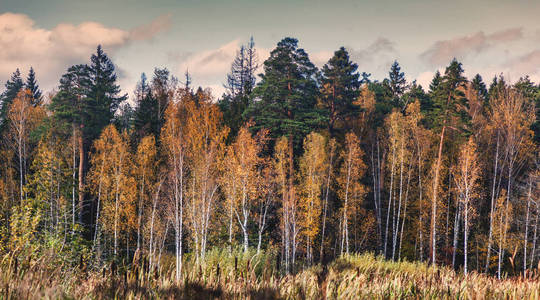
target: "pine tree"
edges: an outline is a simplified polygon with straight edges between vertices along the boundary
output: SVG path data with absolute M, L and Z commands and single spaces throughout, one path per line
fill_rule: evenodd
M 433 119 L 435 127 L 440 130 L 440 138 L 437 158 L 435 168 L 435 172 L 433 180 L 431 221 L 430 240 L 431 261 L 435 266 L 436 262 L 436 246 L 437 242 L 436 233 L 437 200 L 437 196 L 439 192 L 439 178 L 442 161 L 443 148 L 446 131 L 450 125 L 455 129 L 458 128 L 463 129 L 463 124 L 465 123 L 466 113 L 463 108 L 468 105 L 462 90 L 467 79 L 463 76 L 463 71 L 461 63 L 454 59 L 446 69 L 445 74 L 440 82 L 436 81 L 431 90 L 434 104 L 434 108 L 431 113 L 435 116 Z M 463 120 L 455 124 L 455 118 Z
M 76 65 L 69 68 L 65 74 L 60 79 L 59 91 L 53 98 L 50 107 L 54 114 L 54 118 L 66 124 L 64 126 L 71 126 L 72 134 L 73 144 L 73 160 L 76 160 L 75 156 L 77 151 L 79 155 L 78 162 L 78 187 L 77 191 L 78 197 L 78 211 L 79 213 L 78 220 L 81 221 L 84 196 L 84 181 L 85 155 L 85 143 L 85 137 L 89 135 L 92 128 L 86 125 L 91 122 L 88 121 L 92 116 L 89 109 L 90 102 L 88 98 L 91 85 L 88 65 Z M 75 190 L 73 193 L 73 202 L 75 202 Z M 73 166 L 75 171 L 76 164 L 74 161 Z M 73 181 L 75 181 L 75 175 L 73 175 Z
M 351 128 L 350 118 L 358 113 L 359 107 L 354 104 L 359 95 L 359 90 L 360 84 L 358 71 L 358 66 L 350 60 L 349 55 L 345 48 L 341 47 L 340 49 L 334 52 L 334 56 L 323 66 L 321 82 L 321 98 L 323 106 L 328 112 L 328 128 L 331 134 L 335 134 L 337 129 L 346 130 Z
M 326 120 L 324 113 L 316 108 L 317 85 L 315 80 L 316 70 L 305 51 L 298 47 L 298 41 L 293 38 L 286 38 L 279 42 L 276 48 L 271 52 L 270 56 L 264 63 L 265 72 L 254 92 L 256 100 L 246 112 L 248 117 L 252 117 L 255 122 L 254 129 L 268 128 L 273 138 L 285 135 L 290 138 L 291 150 L 294 142 L 295 149 L 299 150 L 303 138 L 314 129 L 319 128 Z

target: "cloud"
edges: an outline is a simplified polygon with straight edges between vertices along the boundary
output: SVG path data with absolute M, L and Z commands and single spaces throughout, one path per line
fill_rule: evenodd
M 230 68 L 232 62 L 241 44 L 239 40 L 234 40 L 215 49 L 207 50 L 189 55 L 184 55 L 182 60 L 178 68 L 182 72 L 188 69 L 194 78 L 202 78 L 207 79 L 219 76 L 224 78 Z
M 347 47 L 350 54 L 351 60 L 358 64 L 360 72 L 365 72 L 375 74 L 385 74 L 388 70 L 398 54 L 395 48 L 395 43 L 386 38 L 380 37 L 363 49 L 354 49 Z
M 421 85 L 426 91 L 429 89 L 429 86 L 435 74 L 435 73 L 430 71 L 426 71 L 419 74 L 416 78 L 417 83 Z
M 351 58 L 356 61 L 359 65 L 372 62 L 378 57 L 382 55 L 386 55 L 388 54 L 395 53 L 394 43 L 387 39 L 382 37 L 377 38 L 374 42 L 364 49 L 358 50 L 351 50 Z
M 309 55 L 310 59 L 313 63 L 315 65 L 318 67 L 321 67 L 328 62 L 328 61 L 334 54 L 334 52 L 332 51 L 320 51 Z
M 205 50 L 193 53 L 168 53 L 169 60 L 177 60 L 177 66 L 176 73 L 182 74 L 188 69 L 196 85 L 201 85 L 211 88 L 215 96 L 221 95 L 224 91 L 222 84 L 216 84 L 220 82 L 225 83 L 226 74 L 230 71 L 231 65 L 242 44 L 241 39 L 236 39 L 214 49 Z M 263 48 L 255 47 L 260 67 L 264 61 L 269 55 L 269 51 Z M 260 72 L 262 68 L 255 72 Z
M 504 64 L 504 67 L 508 68 L 509 72 L 508 72 L 511 76 L 522 77 L 520 76 L 530 75 L 533 80 L 540 80 L 540 49 L 536 49 L 510 60 Z
M 167 31 L 171 28 L 172 24 L 172 14 L 168 13 L 170 14 L 165 14 L 158 17 L 148 24 L 142 25 L 131 30 L 130 35 L 131 39 L 136 40 L 147 40 L 151 39 L 161 32 Z
M 455 57 L 461 60 L 466 57 L 472 54 L 477 54 L 495 46 L 514 41 L 519 40 L 523 38 L 523 32 L 522 28 L 510 28 L 487 35 L 482 31 L 477 32 L 471 35 L 463 36 L 448 40 L 437 41 L 427 50 L 420 55 L 420 58 L 432 65 L 436 66 L 448 63 L 451 59 Z
M 101 44 L 110 55 L 120 48 L 132 42 L 151 38 L 166 29 L 168 24 L 160 19 L 170 19 L 170 17 L 161 17 L 147 25 L 140 26 L 131 31 L 110 27 L 94 22 L 85 22 L 78 24 L 61 23 L 51 29 L 39 28 L 29 16 L 23 14 L 5 13 L 0 15 L 0 81 L 5 82 L 16 68 L 20 68 L 24 73 L 32 66 L 36 71 L 39 83 L 45 89 L 49 89 L 57 85 L 58 79 L 68 66 L 73 64 L 87 62 L 90 55 L 94 52 L 97 45 Z

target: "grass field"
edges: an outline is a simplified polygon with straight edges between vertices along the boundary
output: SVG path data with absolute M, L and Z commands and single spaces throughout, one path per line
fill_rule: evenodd
M 281 276 L 276 270 L 276 255 L 269 253 L 256 254 L 252 252 L 244 254 L 240 251 L 214 250 L 207 254 L 204 264 L 197 264 L 188 255 L 184 264 L 184 274 L 182 282 L 176 285 L 173 258 L 164 258 L 160 269 L 156 272 L 148 273 L 143 264 L 134 263 L 130 268 L 109 265 L 99 271 L 83 262 L 70 267 L 56 262 L 52 252 L 38 259 L 16 260 L 9 256 L 2 257 L 0 275 L 1 299 L 108 299 L 112 298 L 127 299 L 153 298 L 158 299 L 351 299 L 365 298 L 376 299 L 539 299 L 540 281 L 535 273 L 526 278 L 518 277 L 499 280 L 493 277 L 474 273 L 464 275 L 444 267 L 433 268 L 423 263 L 386 261 L 371 254 L 353 255 L 340 258 L 325 267 L 319 265 L 308 268 L 302 268 L 294 275 Z

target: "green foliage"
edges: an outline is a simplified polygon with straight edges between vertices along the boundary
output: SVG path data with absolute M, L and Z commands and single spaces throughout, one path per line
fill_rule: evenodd
M 295 148 L 299 150 L 303 139 L 308 133 L 320 127 L 327 120 L 326 113 L 316 107 L 317 86 L 315 76 L 317 71 L 304 50 L 298 47 L 298 41 L 293 38 L 286 38 L 279 42 L 276 48 L 271 52 L 270 56 L 264 63 L 264 73 L 261 77 L 261 81 L 254 90 L 255 100 L 245 113 L 248 118 L 252 118 L 256 124 L 253 128 L 257 130 L 263 128 L 269 129 L 273 138 L 285 135 L 293 137 Z
M 37 82 L 35 73 L 33 68 L 31 67 L 29 72 L 25 83 L 25 88 L 29 90 L 31 90 L 30 91 L 32 95 L 32 104 L 35 106 L 39 105 L 42 103 L 43 99 L 42 93 Z
M 24 84 L 18 67 L 15 72 L 12 74 L 10 79 L 6 81 L 5 87 L 5 91 L 0 95 L 0 133 L 2 133 L 6 130 L 7 126 L 7 116 L 9 108 L 11 104 L 17 95 L 20 90 L 24 87 Z
M 328 113 L 328 129 L 333 134 L 335 130 L 340 130 L 342 133 L 351 127 L 350 122 L 352 118 L 357 115 L 359 111 L 359 107 L 353 104 L 359 95 L 359 90 L 360 84 L 357 64 L 351 61 L 348 53 L 344 47 L 334 52 L 334 56 L 323 66 L 321 77 L 321 104 Z

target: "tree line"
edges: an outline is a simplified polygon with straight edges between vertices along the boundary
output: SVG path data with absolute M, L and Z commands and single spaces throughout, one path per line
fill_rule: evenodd
M 181 279 L 183 256 L 187 254 L 204 263 L 205 253 L 213 247 L 278 251 L 281 269 L 287 273 L 352 252 L 373 252 L 393 260 L 418 260 L 502 276 L 505 272 L 526 271 L 539 264 L 538 227 L 540 212 L 540 158 L 538 151 L 540 140 L 540 88 L 526 76 L 511 84 L 500 74 L 487 86 L 480 75 L 467 80 L 461 63 L 453 59 L 442 73 L 437 71 L 427 90 L 414 81 L 409 83 L 396 60 L 384 81 L 372 80 L 370 73 L 360 72 L 343 46 L 319 70 L 294 38 L 283 38 L 260 66 L 253 39 L 238 50 L 225 83 L 226 92 L 216 100 L 208 89 L 193 88 L 187 71 L 182 81 L 164 68 L 156 68 L 150 79 L 143 73 L 130 103 L 118 84 L 114 64 L 99 45 L 88 63 L 69 67 L 54 92 L 42 96 L 33 68 L 24 81 L 18 69 L 6 83 L 1 97 L 0 132 L 2 137 L 0 161 L 0 251 L 19 255 L 36 256 L 53 248 L 66 262 L 76 263 L 81 256 L 98 266 L 109 260 L 129 260 L 138 252 L 148 256 L 150 268 L 157 268 L 166 256 L 174 257 L 177 281 Z

